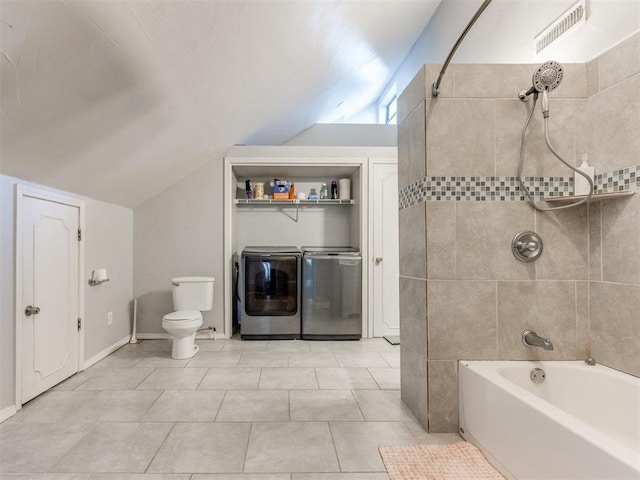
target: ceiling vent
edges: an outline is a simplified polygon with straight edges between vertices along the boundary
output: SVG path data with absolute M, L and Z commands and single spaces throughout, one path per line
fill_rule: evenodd
M 586 22 L 586 0 L 580 0 L 572 6 L 555 20 L 541 32 L 535 38 L 536 53 L 540 53 L 545 48 L 577 27 L 581 24 Z

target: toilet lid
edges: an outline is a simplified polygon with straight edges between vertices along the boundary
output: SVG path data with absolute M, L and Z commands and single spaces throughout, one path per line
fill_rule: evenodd
M 193 311 L 186 310 L 180 311 L 173 312 L 164 316 L 162 320 L 171 321 L 182 321 L 197 320 L 202 318 L 202 315 L 200 311 Z

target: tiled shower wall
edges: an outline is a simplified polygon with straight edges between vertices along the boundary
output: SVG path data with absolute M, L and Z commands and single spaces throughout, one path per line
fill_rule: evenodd
M 600 362 L 640 376 L 640 256 L 640 195 L 552 213 L 537 213 L 520 198 L 520 193 L 501 195 L 514 181 L 519 157 L 520 133 L 532 103 L 520 103 L 516 94 L 531 85 L 531 77 L 538 65 L 452 65 L 444 78 L 438 99 L 431 98 L 431 84 L 437 77 L 440 65 L 425 65 L 399 98 L 399 118 L 400 256 L 402 399 L 430 432 L 457 431 L 457 360 L 582 359 L 591 354 Z M 555 146 L 568 161 L 579 164 L 582 153 L 588 153 L 597 174 L 614 173 L 630 188 L 638 190 L 640 169 L 640 38 L 640 33 L 588 64 L 565 65 L 564 81 L 550 96 L 550 136 Z M 572 174 L 545 149 L 539 102 L 528 132 L 524 174 L 531 184 L 566 195 L 572 188 Z M 518 262 L 510 252 L 510 243 L 515 233 L 531 229 L 543 236 L 544 253 L 538 261 L 528 264 Z M 556 350 L 549 352 L 524 347 L 519 337 L 528 328 L 552 339 Z M 605 175 L 600 181 L 599 190 L 608 190 Z

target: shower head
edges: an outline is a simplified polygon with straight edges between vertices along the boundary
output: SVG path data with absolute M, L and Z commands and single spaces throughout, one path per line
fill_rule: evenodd
M 549 61 L 542 64 L 533 75 L 532 80 L 533 86 L 538 92 L 551 91 L 558 87 L 563 78 L 563 67 L 557 62 L 553 61 Z

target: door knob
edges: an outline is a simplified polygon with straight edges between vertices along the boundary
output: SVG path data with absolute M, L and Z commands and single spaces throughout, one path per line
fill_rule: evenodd
M 25 309 L 25 315 L 28 316 L 29 316 L 41 313 L 40 312 L 40 308 L 29 305 Z
M 376 257 L 375 260 L 375 265 L 379 265 L 382 262 L 383 258 L 381 257 Z

